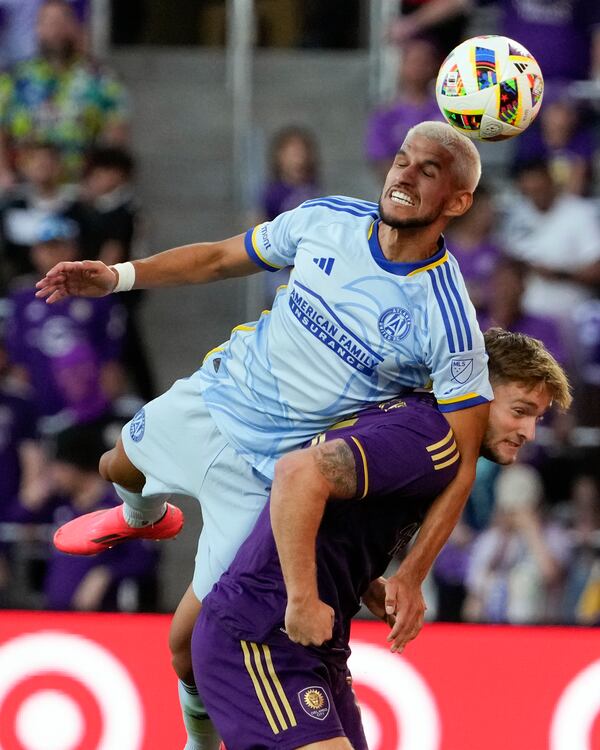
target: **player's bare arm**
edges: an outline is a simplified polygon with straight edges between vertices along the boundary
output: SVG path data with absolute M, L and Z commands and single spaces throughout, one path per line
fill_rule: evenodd
M 200 284 L 232 277 L 249 275 L 261 270 L 249 257 L 244 246 L 244 234 L 217 242 L 191 244 L 171 249 L 131 263 L 136 276 L 133 289 L 171 287 L 192 284 Z M 70 296 L 101 297 L 114 291 L 119 281 L 119 270 L 100 261 L 86 261 L 62 262 L 53 267 L 36 285 L 37 289 L 36 296 L 43 298 L 50 304 Z
M 286 631 L 291 640 L 306 645 L 320 645 L 332 636 L 333 610 L 319 599 L 316 570 L 315 541 L 328 499 L 350 499 L 356 495 L 357 479 L 353 453 L 343 440 L 333 440 L 318 446 L 290 453 L 277 462 L 271 494 L 271 521 L 288 597 L 285 622 Z
M 452 429 L 461 457 L 461 464 L 456 477 L 441 495 L 433 503 L 424 520 L 415 542 L 395 575 L 388 579 L 385 598 L 386 612 L 397 618 L 388 638 L 392 651 L 402 651 L 407 642 L 415 638 L 422 628 L 426 606 L 422 596 L 421 586 L 434 561 L 449 537 L 459 518 L 470 493 L 475 477 L 476 463 L 489 417 L 489 404 L 481 404 L 470 408 L 444 414 Z

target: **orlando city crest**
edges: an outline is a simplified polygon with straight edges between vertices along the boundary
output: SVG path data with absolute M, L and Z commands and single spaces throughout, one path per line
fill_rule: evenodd
M 330 704 L 328 696 L 322 688 L 317 686 L 311 686 L 299 691 L 298 698 L 301 706 L 306 713 L 313 718 L 320 720 L 324 720 L 328 715 L 330 711 Z
M 451 363 L 451 379 L 461 384 L 464 384 L 469 381 L 473 373 L 473 359 L 453 359 Z

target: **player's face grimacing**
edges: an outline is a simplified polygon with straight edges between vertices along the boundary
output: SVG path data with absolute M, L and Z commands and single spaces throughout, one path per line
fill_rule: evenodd
M 395 158 L 386 178 L 379 203 L 380 215 L 384 223 L 396 229 L 425 227 L 435 222 L 446 210 L 457 194 L 466 192 L 457 190 L 452 171 L 453 154 L 441 144 L 420 135 L 412 135 L 405 142 Z
M 482 443 L 481 454 L 487 458 L 499 464 L 510 464 L 516 460 L 520 447 L 525 443 L 534 439 L 537 422 L 550 406 L 551 398 L 545 383 L 541 382 L 532 387 L 515 382 L 494 385 L 494 399 L 491 403 L 488 427 Z

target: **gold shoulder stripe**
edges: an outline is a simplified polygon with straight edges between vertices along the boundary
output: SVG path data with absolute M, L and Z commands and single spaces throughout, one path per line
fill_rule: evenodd
M 407 276 L 411 276 L 427 271 L 440 265 L 444 263 L 448 260 L 448 254 L 446 251 L 441 258 L 436 261 L 432 263 L 416 269 L 408 273 Z
M 469 393 L 464 395 L 452 398 L 444 399 L 437 399 L 437 403 L 445 405 L 448 404 L 457 403 L 474 398 L 478 396 L 478 394 L 473 392 L 474 393 Z
M 334 424 L 330 427 L 328 431 L 334 430 L 338 430 L 343 428 L 355 425 L 358 420 L 358 416 L 353 418 L 349 418 L 338 422 Z
M 278 734 L 280 731 L 276 724 L 270 709 L 267 703 L 260 684 L 253 667 L 250 654 L 247 643 L 244 640 L 240 641 L 244 657 L 244 664 L 253 684 L 257 697 L 265 714 L 265 716 L 274 734 Z
M 443 439 L 431 445 L 427 446 L 426 450 L 430 453 L 446 445 L 450 440 L 453 436 L 453 432 L 451 428 Z
M 203 359 L 203 363 L 210 356 L 215 353 L 222 351 L 224 351 L 225 346 L 219 346 L 214 348 L 207 352 L 207 353 Z
M 455 439 L 452 443 L 447 449 L 435 454 L 433 454 L 429 457 L 435 462 L 449 455 L 456 450 L 457 447 Z
M 363 462 L 364 482 L 364 490 L 362 494 L 360 499 L 362 499 L 368 494 L 369 484 L 368 467 L 365 453 L 363 448 L 361 444 L 357 438 L 351 435 L 351 438 L 357 446 L 359 450 Z
M 267 644 L 262 644 L 262 648 L 264 653 L 268 671 L 277 691 L 279 697 L 288 717 L 291 726 L 293 727 L 297 725 L 294 713 L 288 700 L 282 685 L 275 671 L 269 647 Z
M 434 464 L 434 469 L 436 470 L 440 470 L 445 468 L 451 465 L 457 461 L 460 457 L 460 454 L 457 452 L 453 457 L 446 461 L 442 463 L 438 464 Z

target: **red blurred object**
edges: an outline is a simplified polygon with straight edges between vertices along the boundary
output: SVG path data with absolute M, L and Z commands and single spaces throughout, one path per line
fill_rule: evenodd
M 351 667 L 371 750 L 399 750 L 403 746 L 429 750 L 507 750 L 600 750 L 600 629 L 585 629 L 450 625 L 428 625 L 401 657 L 390 653 L 385 640 L 388 631 L 384 624 L 358 621 L 353 628 Z M 168 647 L 169 616 L 19 612 L 3 611 L 0 616 L 0 747 L 28 750 L 38 746 L 23 728 L 35 725 L 37 710 L 47 743 L 62 748 L 52 731 L 64 739 L 66 730 L 82 735 L 68 745 L 85 750 L 96 750 L 101 746 L 97 738 L 113 732 L 113 747 L 125 750 L 161 750 L 186 744 L 177 695 L 177 680 L 171 668 Z M 56 710 L 57 695 L 69 710 Z M 54 728 L 48 720 L 48 714 L 58 717 Z M 48 711 L 53 700 L 54 714 Z

